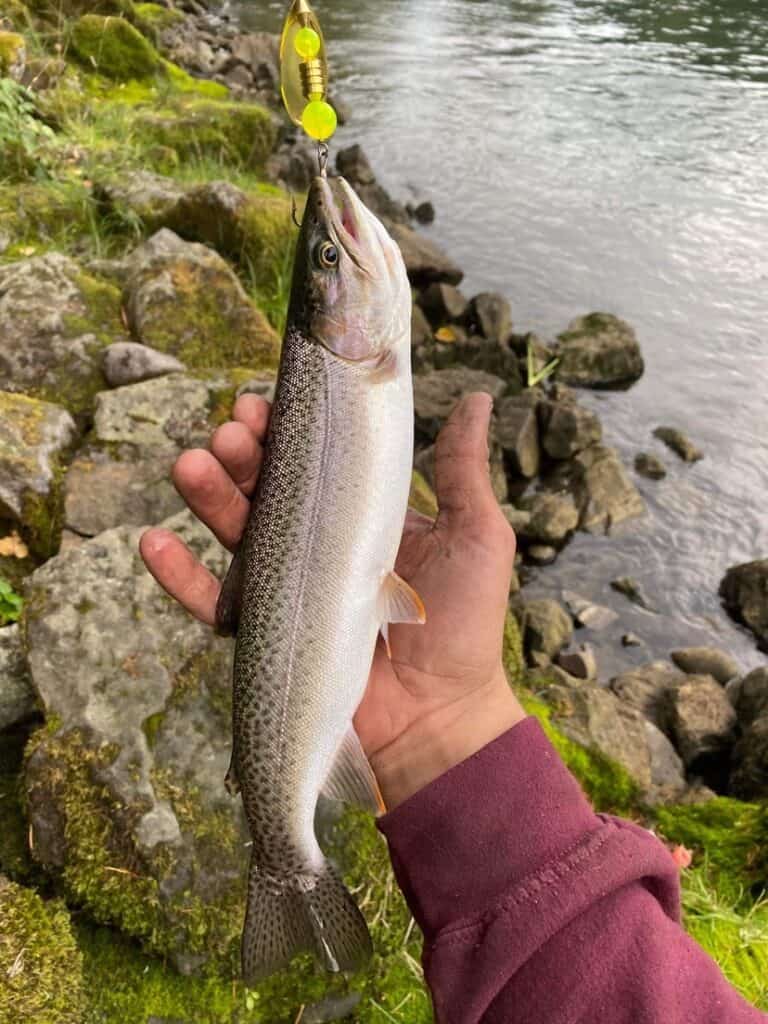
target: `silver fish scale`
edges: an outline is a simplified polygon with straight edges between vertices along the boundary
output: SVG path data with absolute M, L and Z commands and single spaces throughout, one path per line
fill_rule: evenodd
M 360 665 L 339 660 L 338 646 L 334 646 L 334 621 L 344 630 L 343 611 L 336 592 L 356 569 L 344 557 L 350 545 L 344 529 L 366 500 L 368 437 L 347 406 L 356 400 L 354 373 L 334 374 L 330 356 L 318 345 L 308 342 L 298 331 L 287 332 L 265 461 L 244 541 L 245 574 L 234 671 L 234 765 L 254 843 L 253 853 L 261 871 L 276 880 L 312 876 L 322 863 L 311 823 L 320 782 L 318 771 L 329 768 L 329 747 L 337 747 L 342 735 L 332 736 L 351 698 L 344 694 L 344 674 L 361 675 Z M 329 673 L 339 673 L 339 686 L 327 686 Z M 362 694 L 346 710 L 349 718 Z

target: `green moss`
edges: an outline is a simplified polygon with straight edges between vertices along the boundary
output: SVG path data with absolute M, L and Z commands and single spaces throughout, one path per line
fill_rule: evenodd
M 12 29 L 23 30 L 30 26 L 30 17 L 28 7 L 20 0 L 2 0 L 2 5 L 0 5 L 0 27 L 8 26 Z
M 146 718 L 142 724 L 142 730 L 147 740 L 150 750 L 154 748 L 156 744 L 158 735 L 162 726 L 165 717 L 162 711 L 157 713 Z
M 273 370 L 256 370 L 250 367 L 235 367 L 225 371 L 199 371 L 194 375 L 207 383 L 211 398 L 209 420 L 213 427 L 219 426 L 231 418 L 238 390 L 244 385 L 256 379 L 262 379 L 267 383 L 274 382 L 275 374 Z
M 133 20 L 139 30 L 149 38 L 156 44 L 162 32 L 184 22 L 184 16 L 180 11 L 149 2 L 133 4 Z
M 27 728 L 17 728 L 11 731 L 4 730 L 0 744 L 0 874 L 5 874 L 14 881 L 26 883 L 37 879 L 38 873 L 31 859 L 28 844 L 28 829 L 23 809 L 21 768 L 24 748 L 28 735 Z
M 20 56 L 24 53 L 25 47 L 23 36 L 13 33 L 0 31 L 0 77 L 7 75 L 14 66 L 18 64 Z
M 4 980 L 0 1002 L 0 1024 L 81 1024 L 85 1001 L 82 979 L 82 958 L 77 948 L 66 909 L 59 901 L 46 903 L 34 892 L 0 878 L 0 918 L 4 926 L 0 930 L 0 977 Z
M 163 67 L 168 78 L 175 90 L 183 94 L 197 95 L 212 100 L 226 100 L 230 94 L 228 88 L 220 83 L 205 79 L 195 78 L 178 66 L 168 61 L 163 61 Z
M 140 80 L 163 74 L 163 66 L 159 55 L 150 42 L 125 19 L 118 17 L 104 17 L 94 14 L 86 14 L 77 20 L 72 28 L 70 44 L 73 52 L 85 66 L 95 69 L 103 76 L 119 81 Z
M 522 682 L 525 671 L 522 637 L 519 624 L 513 614 L 509 612 L 506 617 L 502 652 L 503 662 L 507 678 L 512 686 L 517 686 Z

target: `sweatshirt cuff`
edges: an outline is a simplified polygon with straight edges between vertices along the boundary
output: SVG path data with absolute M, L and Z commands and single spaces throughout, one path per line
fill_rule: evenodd
M 456 766 L 379 820 L 378 827 L 387 839 L 397 880 L 428 942 L 449 925 L 492 908 L 502 896 L 529 874 L 564 855 L 588 833 L 601 827 L 601 822 L 534 718 L 528 718 L 460 764 Z

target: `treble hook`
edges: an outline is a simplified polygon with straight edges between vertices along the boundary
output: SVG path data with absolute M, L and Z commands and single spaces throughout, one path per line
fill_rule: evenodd
M 324 178 L 327 177 L 327 165 L 329 154 L 329 146 L 324 142 L 318 142 L 318 163 L 320 176 Z

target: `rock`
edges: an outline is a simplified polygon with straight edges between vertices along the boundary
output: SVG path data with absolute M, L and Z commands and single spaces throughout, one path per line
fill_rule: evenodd
M 382 220 L 391 231 L 393 225 L 406 226 L 410 224 L 410 218 L 404 206 L 399 202 L 392 198 L 383 186 L 378 183 L 354 186 L 356 192 L 365 205 Z
M 336 166 L 338 173 L 352 185 L 369 185 L 375 183 L 376 178 L 366 154 L 359 144 L 355 144 L 338 151 L 336 159 Z
M 725 652 L 713 647 L 692 647 L 673 651 L 670 656 L 672 661 L 682 672 L 694 675 L 710 675 L 723 685 L 739 675 L 739 667 L 733 658 Z
M 755 635 L 760 649 L 768 651 L 768 558 L 738 565 L 730 568 L 721 582 L 719 592 L 726 608 L 733 618 L 749 627 Z M 0 365 L 3 358 L 0 354 Z
M 635 469 L 638 474 L 648 479 L 657 480 L 665 478 L 667 474 L 666 468 L 661 460 L 655 455 L 648 453 L 639 453 L 635 459 Z
M 0 628 L 0 732 L 29 718 L 36 712 L 36 701 L 25 659 L 18 625 L 14 624 Z
M 530 499 L 526 499 L 524 505 L 531 513 L 530 521 L 521 533 L 525 539 L 545 544 L 560 545 L 577 528 L 579 515 L 571 496 L 545 492 L 539 492 Z
M 540 455 L 535 396 L 528 392 L 521 395 L 504 398 L 495 405 L 495 435 L 506 455 L 510 470 L 515 475 L 530 479 L 537 475 L 540 463 Z
M 666 661 L 656 661 L 622 673 L 611 680 L 610 688 L 623 702 L 633 707 L 659 727 L 664 720 L 663 707 L 667 692 L 681 684 L 686 678 Z
M 407 208 L 409 215 L 415 219 L 419 224 L 426 225 L 432 224 L 435 220 L 436 214 L 435 208 L 432 202 L 428 200 L 423 200 L 415 204 L 408 204 Z
M 156 76 L 162 77 L 165 72 L 160 56 L 150 42 L 126 20 L 122 18 L 103 17 L 96 14 L 85 14 L 76 21 L 71 30 L 70 45 L 73 54 L 90 70 L 95 70 L 101 75 L 119 81 L 140 80 Z
M 556 655 L 556 662 L 558 666 L 574 678 L 584 680 L 597 680 L 598 667 L 594 649 L 590 644 L 583 644 L 574 650 L 562 651 Z
M 155 524 L 184 508 L 171 479 L 172 466 L 183 450 L 193 447 L 206 447 L 212 430 L 210 417 L 211 396 L 207 384 L 180 374 L 173 374 L 100 394 L 97 398 L 94 427 L 88 444 L 73 461 L 66 479 L 65 522 L 67 527 L 81 536 L 90 537 L 117 526 Z
M 641 496 L 627 474 L 615 449 L 595 444 L 585 449 L 569 460 L 558 463 L 555 469 L 547 478 L 546 485 L 555 490 L 569 489 L 573 494 L 581 513 L 580 527 L 590 533 L 607 533 L 614 527 L 630 519 L 641 516 L 645 513 L 645 505 Z
M 540 566 L 544 566 L 552 564 L 556 559 L 559 551 L 554 546 L 541 544 L 533 544 L 526 548 L 525 556 L 528 561 Z
M 163 225 L 167 216 L 185 194 L 186 190 L 174 180 L 145 170 L 122 171 L 120 176 L 114 179 L 95 183 L 92 195 L 104 214 L 127 222 L 137 218 L 148 231 L 153 232 Z
M 683 681 L 666 690 L 659 708 L 662 717 L 661 726 L 671 737 L 689 770 L 694 774 L 701 774 L 710 785 L 711 763 L 729 757 L 735 740 L 736 714 L 722 686 L 709 676 L 686 676 Z
M 530 522 L 531 518 L 531 513 L 527 510 L 517 508 L 509 504 L 502 504 L 501 509 L 507 520 L 512 527 L 516 534 L 523 532 Z
M 748 728 L 757 718 L 768 715 L 768 667 L 760 667 L 749 673 L 733 687 L 729 686 L 726 691 L 736 711 L 741 725 Z
M 644 364 L 640 348 L 633 329 L 618 317 L 604 313 L 593 313 L 574 320 L 558 338 L 558 349 L 559 363 L 555 374 L 560 381 L 577 386 L 609 389 L 626 387 L 641 377 L 644 371 Z
M 507 482 L 503 459 L 503 454 L 499 446 L 492 440 L 489 449 L 489 467 L 492 489 L 497 499 L 501 505 L 507 500 L 508 494 Z M 414 466 L 424 477 L 433 490 L 435 486 L 434 462 L 435 446 L 431 445 L 418 451 L 415 457 Z
M 230 366 L 250 366 L 260 368 L 276 368 L 279 360 L 280 340 L 261 312 L 251 302 L 233 271 L 216 252 L 200 244 L 186 242 L 167 229 L 162 229 L 134 251 L 129 258 L 131 273 L 125 292 L 126 311 L 132 334 L 144 344 L 176 357 L 191 367 Z
M 277 88 L 279 84 L 279 59 L 280 39 L 279 35 L 265 32 L 253 32 L 236 35 L 229 45 L 232 60 L 247 68 L 261 88 L 270 87 Z
M 43 57 L 27 59 L 20 82 L 33 93 L 41 93 L 53 88 L 60 82 L 67 70 L 67 62 L 60 58 L 55 58 L 47 55 Z
M 523 636 L 526 651 L 543 653 L 551 658 L 570 642 L 573 634 L 571 618 L 558 602 L 549 599 L 527 600 L 524 606 Z
M 460 284 L 464 276 L 463 272 L 456 265 L 435 243 L 403 224 L 393 223 L 386 225 L 401 250 L 411 284 L 418 288 L 425 288 L 434 282 L 444 282 L 454 285 Z
M 671 427 L 659 427 L 654 430 L 654 436 L 662 441 L 685 462 L 695 462 L 703 459 L 704 455 L 682 431 Z
M 538 414 L 542 447 L 549 457 L 558 460 L 568 459 L 593 444 L 601 442 L 602 428 L 598 417 L 590 411 L 577 404 L 575 400 L 566 402 L 547 400 L 539 401 L 537 410 Z
M 643 645 L 642 639 L 634 633 L 627 633 L 622 635 L 621 641 L 623 647 L 638 647 Z
M 656 611 L 645 594 L 639 582 L 631 577 L 620 577 L 611 581 L 611 588 L 627 597 L 631 602 L 644 609 L 650 611 Z
M 433 283 L 419 296 L 418 303 L 431 324 L 435 327 L 439 327 L 444 324 L 460 322 L 465 316 L 469 307 L 468 300 L 458 289 L 451 285 L 444 283 Z
M 502 295 L 495 293 L 482 293 L 477 295 L 471 300 L 468 314 L 471 328 L 476 330 L 484 338 L 500 342 L 506 341 L 512 329 L 511 310 L 508 300 Z
M 309 1006 L 305 1010 L 301 1019 L 304 1024 L 330 1024 L 350 1017 L 361 1003 L 362 995 L 358 992 L 353 992 L 345 995 L 337 995 L 328 997 L 320 1002 Z
M 563 590 L 563 598 L 577 624 L 598 631 L 603 630 L 616 621 L 619 617 L 617 613 L 608 607 L 598 605 L 575 592 L 568 590 Z
M 138 343 L 123 342 L 111 345 L 104 351 L 103 370 L 107 383 L 114 388 L 141 382 L 175 372 L 183 372 L 185 368 L 183 363 L 173 357 Z
M 426 344 L 432 340 L 432 330 L 428 320 L 419 305 L 414 302 L 412 307 L 411 330 L 411 341 L 413 349 Z
M 652 786 L 664 791 L 668 801 L 671 796 L 679 794 L 686 784 L 683 762 L 666 735 L 650 721 L 645 721 L 646 740 L 650 757 L 651 779 Z
M 454 324 L 436 331 L 436 341 L 449 343 L 435 346 L 434 358 L 436 365 L 442 360 L 451 365 L 457 364 L 491 373 L 505 380 L 509 394 L 520 395 L 523 389 L 517 359 L 509 347 L 493 339 L 489 340 L 478 334 L 469 335 L 464 327 Z
M 60 533 L 61 497 L 60 481 L 63 468 L 63 457 L 74 440 L 76 433 L 75 423 L 67 411 L 58 406 L 8 392 L 0 392 L 0 518 L 18 523 L 22 528 L 31 549 L 43 558 L 50 556 L 57 548 Z
M 281 182 L 290 192 L 308 192 L 313 178 L 317 170 L 317 156 L 309 146 L 296 141 L 283 143 L 277 151 L 270 156 L 265 167 L 267 177 L 272 181 Z
M 10 32 L 0 31 L 0 77 L 7 77 L 18 81 L 22 81 L 24 74 L 26 59 L 26 46 L 23 36 Z
M 730 778 L 730 792 L 741 799 L 750 800 L 766 800 L 768 796 L 768 711 L 752 722 L 734 748 L 732 772 Z
M 231 751 L 231 642 L 219 639 L 165 596 L 144 569 L 137 549 L 141 529 L 119 527 L 58 556 L 37 570 L 27 583 L 26 645 L 32 679 L 51 727 L 37 733 L 28 750 L 25 785 L 36 860 L 47 870 L 61 872 L 63 890 L 98 921 L 113 924 L 171 958 L 187 974 L 212 956 L 227 955 L 239 937 L 247 861 L 247 835 L 240 802 L 228 797 L 223 782 Z M 186 512 L 165 524 L 179 533 L 214 574 L 222 576 L 228 561 L 226 553 L 192 516 Z
M 59 253 L 51 252 L 46 255 L 0 266 L 0 388 L 55 402 L 78 414 L 90 409 L 95 394 L 106 386 L 101 371 L 102 351 L 110 342 L 127 339 L 119 318 L 120 294 L 116 288 L 83 272 L 77 263 Z
M 419 433 L 426 441 L 433 441 L 442 425 L 462 397 L 473 392 L 486 392 L 496 399 L 500 398 L 506 388 L 505 382 L 499 378 L 482 371 L 456 367 L 419 375 L 414 378 L 414 398 L 417 436 Z

